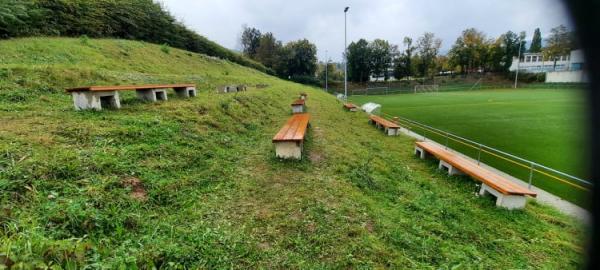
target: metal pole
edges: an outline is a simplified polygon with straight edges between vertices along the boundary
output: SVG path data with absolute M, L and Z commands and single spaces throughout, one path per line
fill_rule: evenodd
M 325 61 L 326 59 L 325 66 L 325 89 L 327 93 L 328 91 L 328 57 L 327 59 L 328 55 L 327 49 L 325 52 L 326 52 Z
M 344 10 L 344 57 L 345 61 L 344 68 L 344 87 L 345 99 L 347 102 L 347 61 L 348 63 L 347 54 L 347 12 L 349 8 L 350 7 L 346 7 Z
M 518 76 L 520 67 L 520 58 L 521 54 L 522 40 L 523 39 L 521 35 L 519 42 L 519 47 L 517 63 L 517 68 L 515 76 L 514 88 L 516 89 L 517 87 Z
M 483 145 L 479 144 L 478 153 L 478 158 L 477 160 L 479 166 L 480 164 L 481 154 L 481 150 L 482 146 Z
M 532 184 L 532 180 L 533 174 L 534 163 L 530 163 L 530 169 L 529 182 L 528 189 L 531 189 Z
M 446 150 L 448 147 L 448 135 L 449 137 L 448 132 L 446 132 L 446 136 L 445 147 Z

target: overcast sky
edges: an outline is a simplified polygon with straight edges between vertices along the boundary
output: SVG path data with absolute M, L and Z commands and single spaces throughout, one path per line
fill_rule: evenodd
M 299 1 L 267 0 L 160 0 L 168 10 L 188 27 L 230 49 L 240 50 L 239 38 L 243 24 L 257 28 L 263 32 L 273 32 L 276 38 L 284 42 L 306 38 L 317 46 L 319 60 L 324 60 L 326 49 L 332 61 L 340 61 L 344 47 L 344 17 L 343 8 L 349 5 L 348 20 L 348 43 L 363 38 L 370 40 L 377 38 L 385 39 L 394 44 L 402 44 L 403 36 L 410 36 L 415 40 L 426 31 L 432 32 L 443 40 L 442 51 L 446 52 L 465 28 L 474 27 L 490 36 L 496 37 L 509 30 L 517 32 L 526 30 L 529 41 L 535 28 L 540 26 L 543 37 L 553 27 L 562 24 L 570 27 L 571 23 L 561 2 L 557 0 L 411 0 L 303 0 Z

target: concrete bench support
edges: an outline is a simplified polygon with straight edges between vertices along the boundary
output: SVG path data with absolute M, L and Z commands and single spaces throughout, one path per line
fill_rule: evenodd
M 302 105 L 292 105 L 292 111 L 294 114 L 299 113 L 304 113 L 305 111 L 305 107 L 302 103 Z
M 71 92 L 76 110 L 83 110 L 88 109 L 101 110 L 104 108 L 114 108 L 118 109 L 121 107 L 119 95 L 117 91 L 100 91 L 96 92 L 86 91 L 75 91 Z
M 167 93 L 166 89 L 149 89 L 145 90 L 136 90 L 136 91 L 138 98 L 147 101 L 155 102 L 160 101 L 165 101 L 169 98 L 167 98 Z
M 197 95 L 197 91 L 195 87 L 183 87 L 179 88 L 174 88 L 174 90 L 177 96 L 181 98 L 187 98 L 194 97 Z
M 449 175 L 464 175 L 464 173 L 457 169 L 452 165 L 448 163 L 443 160 L 440 160 L 438 168 L 441 169 L 447 169 Z
M 429 156 L 428 152 L 423 150 L 423 149 L 417 146 L 415 146 L 415 156 L 416 154 L 419 158 L 424 159 Z
M 277 158 L 292 159 L 301 159 L 302 155 L 303 147 L 303 142 L 285 141 L 281 142 L 275 142 L 275 149 Z
M 496 206 L 502 207 L 506 208 L 510 210 L 515 209 L 521 209 L 525 207 L 526 203 L 526 197 L 522 195 L 509 195 L 503 194 L 490 187 L 483 182 L 479 194 L 481 196 L 485 196 L 486 194 L 490 194 L 496 197 Z
M 399 128 L 386 128 L 386 134 L 389 136 L 398 136 L 399 134 Z

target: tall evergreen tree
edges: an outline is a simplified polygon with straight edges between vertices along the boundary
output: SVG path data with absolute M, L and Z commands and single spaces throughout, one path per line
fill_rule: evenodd
M 537 53 L 541 52 L 542 48 L 542 42 L 541 33 L 539 28 L 536 28 L 534 32 L 534 33 L 531 45 L 530 44 L 529 52 L 533 53 Z

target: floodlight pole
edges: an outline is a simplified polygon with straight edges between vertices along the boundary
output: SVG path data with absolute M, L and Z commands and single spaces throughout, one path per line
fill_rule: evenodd
M 515 76 L 514 88 L 516 89 L 517 87 L 518 76 L 520 67 L 520 61 L 522 42 L 523 40 L 522 36 L 520 36 L 519 45 L 518 57 L 517 62 L 517 68 Z
M 344 46 L 345 44 L 344 51 L 344 60 L 345 58 L 344 65 L 344 98 L 346 102 L 347 100 L 347 61 L 348 63 L 347 54 L 347 12 L 349 9 L 349 7 L 345 7 L 344 12 Z

